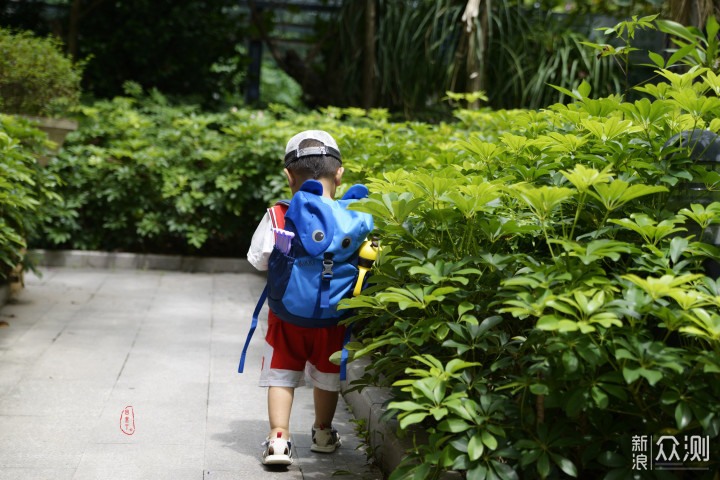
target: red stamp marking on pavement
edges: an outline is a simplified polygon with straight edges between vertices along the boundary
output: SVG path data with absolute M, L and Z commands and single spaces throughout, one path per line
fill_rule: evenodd
M 128 406 L 123 409 L 121 414 L 120 421 L 120 427 L 123 433 L 127 435 L 132 435 L 135 431 L 135 426 L 134 411 L 132 406 Z

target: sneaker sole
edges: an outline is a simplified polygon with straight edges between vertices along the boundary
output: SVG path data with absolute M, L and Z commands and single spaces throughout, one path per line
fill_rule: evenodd
M 341 441 L 336 444 L 330 445 L 323 447 L 313 444 L 311 447 L 311 451 L 315 452 L 324 453 L 330 453 L 334 452 L 337 448 L 341 446 Z
M 293 463 L 293 459 L 287 455 L 269 455 L 264 457 L 262 463 L 265 465 L 290 465 Z

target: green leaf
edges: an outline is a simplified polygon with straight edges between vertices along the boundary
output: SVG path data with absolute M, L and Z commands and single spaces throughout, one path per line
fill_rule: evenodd
M 649 54 L 650 59 L 660 68 L 665 68 L 665 65 L 664 58 L 660 55 L 656 53 L 651 51 Z
M 600 409 L 604 409 L 608 407 L 609 403 L 609 399 L 607 394 L 598 387 L 596 386 L 591 389 L 591 395 L 596 403 Z
M 550 392 L 549 388 L 546 384 L 538 383 L 537 383 L 530 386 L 530 390 L 532 394 L 539 395 L 546 395 Z
M 387 407 L 391 409 L 396 409 L 404 411 L 425 410 L 427 405 L 423 405 L 416 402 L 408 401 L 402 401 L 400 402 L 390 402 Z
M 672 391 L 668 391 L 664 392 L 661 396 L 660 400 L 663 405 L 667 405 L 674 404 L 678 402 L 680 398 L 680 396 L 678 392 Z
M 563 365 L 567 373 L 572 373 L 576 372 L 579 366 L 579 362 L 577 356 L 570 350 L 568 350 L 563 353 L 562 358 Z
M 556 454 L 551 453 L 551 457 L 555 464 L 559 466 L 561 470 L 571 477 L 577 477 L 578 473 L 577 469 L 573 462 L 566 458 Z
M 475 306 L 469 302 L 464 301 L 459 305 L 458 306 L 458 316 L 461 317 L 467 312 L 473 310 L 474 310 Z
M 660 31 L 679 37 L 683 39 L 694 43 L 698 40 L 696 35 L 692 34 L 690 30 L 679 23 L 669 20 L 660 19 L 655 21 Z
M 667 64 L 668 68 L 674 66 L 676 62 L 685 57 L 690 53 L 695 51 L 696 45 L 692 44 L 688 44 L 679 49 L 671 55 L 672 56 L 668 59 Z
M 486 445 L 490 450 L 494 450 L 497 448 L 498 444 L 497 439 L 491 434 L 487 431 L 483 430 L 481 434 L 482 439 L 482 443 Z
M 583 388 L 577 388 L 569 395 L 565 409 L 568 416 L 573 417 L 577 416 L 583 409 L 586 403 L 587 395 L 587 391 Z
M 562 187 L 557 187 L 545 186 L 534 188 L 516 185 L 512 192 L 518 198 L 528 205 L 537 216 L 542 219 L 547 218 L 551 212 L 560 207 L 562 203 L 567 201 L 576 193 L 573 189 Z
M 486 467 L 483 463 L 476 463 L 472 468 L 467 471 L 466 478 L 468 480 L 486 480 L 488 471 Z
M 480 366 L 481 364 L 477 362 L 469 362 L 461 360 L 456 358 L 449 361 L 445 368 L 445 371 L 452 374 L 464 369 L 476 366 Z
M 627 465 L 627 459 L 624 457 L 614 452 L 608 451 L 603 451 L 597 458 L 598 462 L 603 465 L 609 467 L 621 467 Z
M 429 410 L 430 414 L 434 417 L 435 421 L 439 421 L 443 418 L 448 415 L 448 409 L 443 407 L 434 407 Z
M 491 463 L 496 475 L 502 480 L 519 480 L 518 476 L 511 466 L 506 463 L 502 463 L 492 459 Z
M 584 79 L 578 87 L 578 92 L 582 98 L 588 98 L 590 94 L 591 90 L 591 85 L 587 82 Z
M 596 198 L 604 205 L 606 209 L 611 211 L 616 209 L 637 198 L 648 195 L 668 191 L 666 187 L 660 186 L 651 186 L 639 184 L 632 185 L 622 180 L 616 180 L 608 184 L 597 184 L 593 185 L 594 192 L 589 190 L 589 194 Z
M 438 428 L 440 431 L 444 431 L 452 433 L 458 433 L 463 432 L 467 430 L 472 427 L 468 423 L 461 419 L 457 418 L 448 418 L 438 424 Z
M 670 249 L 670 258 L 673 263 L 677 263 L 680 256 L 686 249 L 689 243 L 689 239 L 682 237 L 675 237 L 671 240 Z
M 541 477 L 545 478 L 549 475 L 550 471 L 550 460 L 547 453 L 543 452 L 538 460 L 537 465 L 537 470 Z
M 676 407 L 675 412 L 675 417 L 677 428 L 680 430 L 684 430 L 691 422 L 693 417 L 692 412 L 690 405 L 684 402 L 680 402 Z
M 468 454 L 472 462 L 479 460 L 478 459 L 482 456 L 484 449 L 483 441 L 479 435 L 475 434 L 471 438 L 468 443 Z
M 626 382 L 630 384 L 636 381 L 639 377 L 641 368 L 637 367 L 635 368 L 625 367 L 622 371 L 624 377 Z

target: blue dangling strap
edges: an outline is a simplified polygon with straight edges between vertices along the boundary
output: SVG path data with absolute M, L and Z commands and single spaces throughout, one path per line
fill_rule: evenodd
M 326 309 L 330 307 L 330 290 L 329 288 L 330 284 L 329 280 L 322 280 L 320 286 L 320 309 Z
M 349 324 L 347 327 L 345 336 L 343 344 L 343 347 L 341 355 L 340 374 L 340 380 L 342 381 L 346 380 L 346 371 L 348 355 L 348 351 L 346 347 L 350 340 L 352 328 L 352 324 Z
M 247 351 L 252 337 L 255 330 L 257 326 L 258 321 L 258 317 L 267 297 L 267 284 L 262 293 L 254 311 L 252 319 L 251 327 L 249 332 L 242 352 L 238 370 L 238 373 L 243 373 L 244 365 Z

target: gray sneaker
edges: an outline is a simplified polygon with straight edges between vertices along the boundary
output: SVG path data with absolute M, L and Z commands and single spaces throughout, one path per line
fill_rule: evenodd
M 312 443 L 311 450 L 315 452 L 330 453 L 334 452 L 336 448 L 340 447 L 342 443 L 339 435 L 336 429 L 332 428 L 328 429 L 322 427 L 318 429 L 312 428 Z

